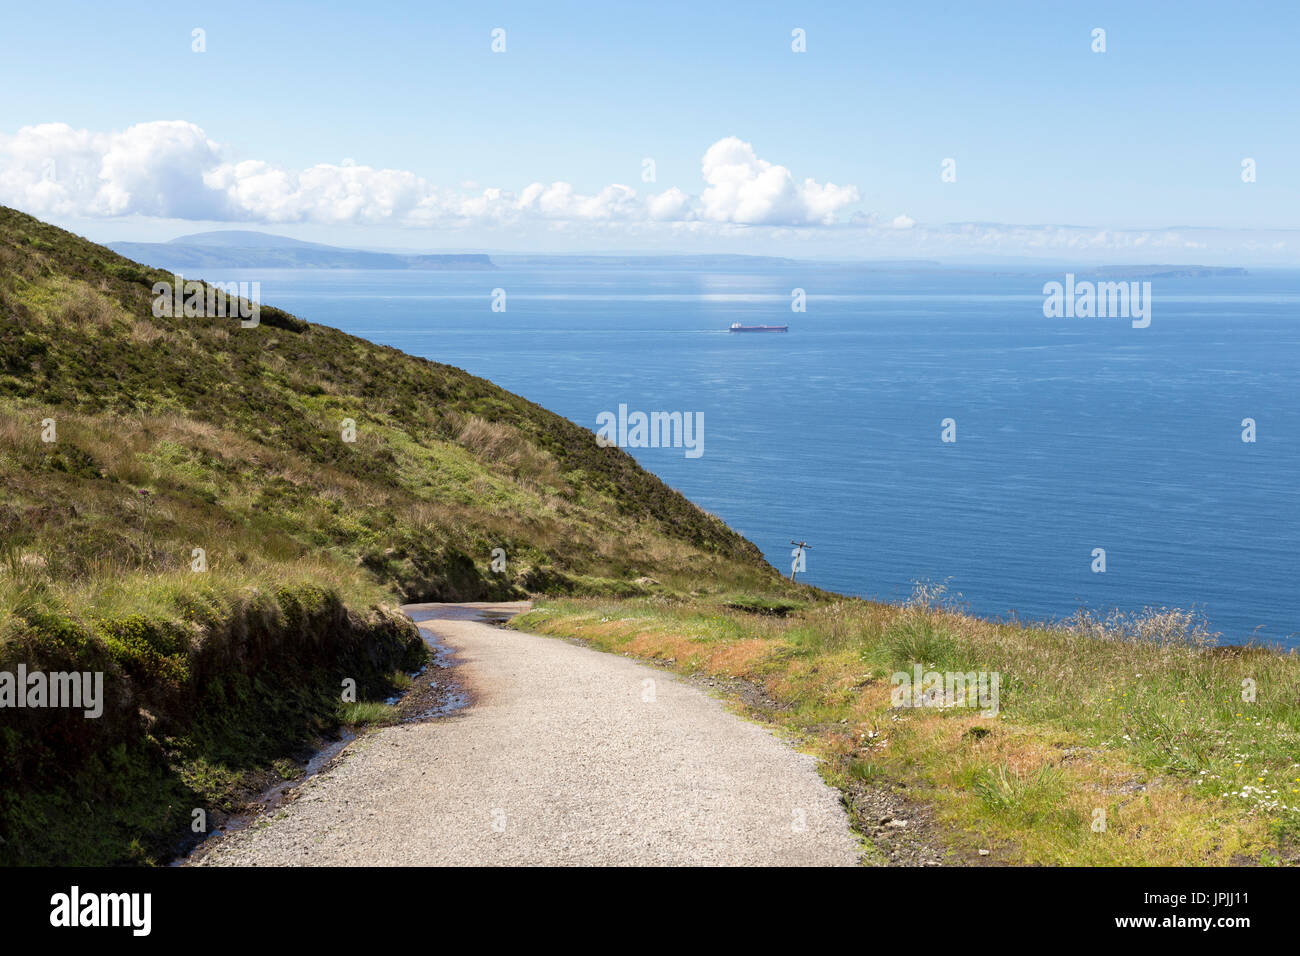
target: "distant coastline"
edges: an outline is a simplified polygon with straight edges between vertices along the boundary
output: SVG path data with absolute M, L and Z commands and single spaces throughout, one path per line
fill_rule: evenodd
M 415 270 L 491 270 L 497 268 L 486 254 L 410 254 L 357 250 L 301 241 L 257 232 L 237 231 L 219 231 L 185 236 L 163 243 L 116 242 L 108 244 L 109 248 L 123 256 L 151 266 L 175 271 L 200 268 L 277 268 Z
M 990 271 L 1010 275 L 1056 274 L 1064 268 L 1093 279 L 1168 279 L 1245 277 L 1251 274 L 1243 267 L 1188 264 L 1090 264 L 1053 259 L 1019 259 L 982 263 L 918 259 L 808 260 L 759 255 L 721 254 L 551 254 L 496 252 L 424 253 L 354 249 L 304 241 L 274 234 L 244 230 L 221 230 L 182 236 L 166 242 L 110 242 L 106 246 L 119 254 L 152 267 L 178 271 L 198 269 L 344 269 L 426 271 L 564 268 L 675 271 L 802 268 L 823 271 L 988 275 Z

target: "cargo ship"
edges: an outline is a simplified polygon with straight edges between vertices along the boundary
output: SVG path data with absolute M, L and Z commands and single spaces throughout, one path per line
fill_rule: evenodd
M 732 323 L 729 330 L 732 332 L 788 332 L 788 326 L 784 325 L 764 325 L 748 326 L 738 323 Z

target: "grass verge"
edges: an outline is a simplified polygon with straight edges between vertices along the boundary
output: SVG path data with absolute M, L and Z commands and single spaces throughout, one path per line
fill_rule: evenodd
M 347 610 L 337 593 L 310 582 L 286 581 L 270 591 L 227 578 L 176 577 L 135 587 L 128 580 L 114 600 L 61 604 L 48 594 L 24 604 L 15 600 L 12 576 L 0 639 L 0 672 L 84 673 L 101 675 L 100 714 L 88 718 L 84 709 L 42 708 L 9 709 L 0 732 L 0 819 L 0 865 L 107 865 L 164 862 L 193 827 L 232 811 L 272 768 L 290 767 L 318 739 L 335 731 L 344 681 L 353 681 L 358 699 L 383 698 L 394 691 L 393 672 L 417 669 L 428 653 L 414 626 L 392 608 L 374 607 L 364 614 Z
M 1262 647 L 1215 647 L 1193 616 L 1167 609 L 1101 620 L 1085 615 L 1053 627 L 989 622 L 944 605 L 941 595 L 923 591 L 900 607 L 848 599 L 816 601 L 779 615 L 753 612 L 764 596 L 651 597 L 627 600 L 549 599 L 511 623 L 514 628 L 585 640 L 602 649 L 660 662 L 684 674 L 739 679 L 762 690 L 748 699 L 751 714 L 790 733 L 821 758 L 827 780 L 847 790 L 853 781 L 902 790 L 926 806 L 941 829 L 946 849 L 958 859 L 987 849 L 994 861 L 1028 864 L 1113 865 L 1283 864 L 1300 860 L 1300 658 Z M 957 700 L 940 693 L 916 706 L 900 706 L 901 674 L 914 675 L 919 664 L 922 674 L 998 676 L 996 708 L 972 694 Z

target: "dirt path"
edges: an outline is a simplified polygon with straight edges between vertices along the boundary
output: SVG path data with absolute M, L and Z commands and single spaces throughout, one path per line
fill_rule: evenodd
M 449 718 L 382 729 L 352 742 L 339 763 L 303 784 L 296 799 L 263 823 L 223 838 L 199 861 L 199 865 L 724 864 L 852 865 L 860 856 L 838 793 L 820 780 L 812 757 L 795 752 L 767 730 L 734 715 L 706 692 L 654 668 L 555 639 L 509 631 L 470 619 L 421 621 L 421 625 L 458 654 L 458 678 L 474 693 L 474 705 Z M 405 609 L 416 618 L 431 613 L 467 617 L 469 608 L 515 612 L 523 605 L 413 605 Z

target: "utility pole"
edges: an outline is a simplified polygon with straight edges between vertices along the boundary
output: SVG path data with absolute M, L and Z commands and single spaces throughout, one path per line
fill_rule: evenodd
M 803 540 L 796 542 L 792 540 L 790 543 L 796 546 L 792 554 L 793 559 L 792 563 L 791 580 L 794 581 L 798 571 L 804 569 L 804 552 L 811 549 Z

